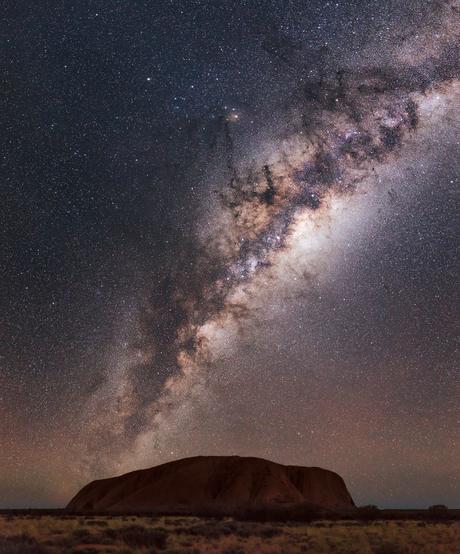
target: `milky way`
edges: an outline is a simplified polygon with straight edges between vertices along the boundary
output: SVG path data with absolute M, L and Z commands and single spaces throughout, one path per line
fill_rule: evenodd
M 246 86 L 245 101 L 231 101 L 176 121 L 164 133 L 155 126 L 157 152 L 137 129 L 134 139 L 110 147 L 113 160 L 132 154 L 145 173 L 118 245 L 98 248 L 95 256 L 102 307 L 91 310 L 91 299 L 76 286 L 76 302 L 88 307 L 80 343 L 73 330 L 61 351 L 52 340 L 55 324 L 45 323 L 45 347 L 53 354 L 47 363 L 61 368 L 60 378 L 41 376 L 42 387 L 58 382 L 55 392 L 45 391 L 47 419 L 30 424 L 41 444 L 34 453 L 26 422 L 14 421 L 14 398 L 39 407 L 36 397 L 24 400 L 19 369 L 4 377 L 9 424 L 1 432 L 13 452 L 5 468 L 15 467 L 13 484 L 3 484 L 9 504 L 29 502 L 60 503 L 86 480 L 195 454 L 257 455 L 285 463 L 322 466 L 341 472 L 358 501 L 392 505 L 454 504 L 460 493 L 457 463 L 460 448 L 458 395 L 460 390 L 456 361 L 455 227 L 460 87 L 458 2 L 428 2 L 418 14 L 400 12 L 400 2 L 379 6 L 353 6 L 347 14 L 350 37 L 336 30 L 318 40 L 317 29 L 335 24 L 337 17 L 323 4 L 313 17 L 292 3 L 265 21 L 259 17 L 262 3 L 231 29 L 248 37 L 248 53 L 254 40 L 258 52 L 232 71 L 230 76 L 255 74 L 255 83 Z M 38 492 L 25 476 L 32 466 L 44 484 Z M 110 244 L 117 243 L 118 231 L 106 224 L 103 233 Z M 188 93 L 174 95 L 172 111 L 182 110 Z M 65 283 L 77 282 L 84 270 L 67 271 Z M 153 208 L 149 178 L 160 183 Z M 2 363 L 21 365 L 6 351 Z M 124 203 L 119 191 L 104 202 Z M 171 181 L 180 183 L 177 195 L 167 189 Z M 370 34 L 359 31 L 361 16 Z M 123 117 L 141 117 L 122 108 Z M 53 452 L 51 467 L 42 463 Z M 66 428 L 55 424 L 56 413 Z M 83 241 L 93 233 L 82 230 Z

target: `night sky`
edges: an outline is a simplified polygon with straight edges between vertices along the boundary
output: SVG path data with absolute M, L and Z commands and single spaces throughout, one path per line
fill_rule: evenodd
M 87 481 L 188 456 L 206 454 L 261 456 L 285 464 L 318 465 L 342 474 L 357 504 L 424 507 L 437 502 L 460 508 L 460 415 L 458 255 L 460 96 L 460 5 L 458 0 L 231 0 L 113 0 L 34 2 L 19 0 L 1 5 L 0 308 L 0 507 L 61 507 Z

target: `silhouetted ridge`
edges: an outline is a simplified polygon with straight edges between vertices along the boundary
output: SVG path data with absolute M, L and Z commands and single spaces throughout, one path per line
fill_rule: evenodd
M 251 510 L 277 510 L 309 506 L 313 509 L 345 510 L 354 508 L 354 503 L 342 478 L 334 472 L 316 467 L 286 466 L 259 458 L 230 456 L 201 456 L 177 460 L 148 469 L 139 470 L 116 477 L 90 482 L 68 503 L 67 510 L 79 512 L 110 512 L 129 513 L 152 512 L 197 514 L 202 513 L 244 513 Z

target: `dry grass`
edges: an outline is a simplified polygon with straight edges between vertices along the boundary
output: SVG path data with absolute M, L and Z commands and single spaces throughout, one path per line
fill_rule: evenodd
M 460 522 L 388 521 L 361 522 L 355 521 L 320 521 L 313 523 L 272 523 L 240 522 L 229 518 L 220 520 L 188 517 L 92 517 L 0 515 L 0 554 L 106 554 L 110 553 L 127 554 L 134 552 L 149 554 L 157 553 L 184 554 L 243 554 L 247 553 L 262 554 L 332 553 L 379 554 L 460 554 Z

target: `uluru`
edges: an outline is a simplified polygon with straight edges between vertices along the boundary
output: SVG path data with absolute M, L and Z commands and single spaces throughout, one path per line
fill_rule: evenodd
M 83 487 L 69 503 L 66 509 L 73 512 L 90 513 L 134 513 L 147 512 L 193 514 L 208 513 L 235 514 L 255 510 L 289 510 L 304 507 L 321 510 L 343 511 L 353 509 L 355 505 L 343 479 L 332 471 L 321 468 L 283 465 L 259 458 L 232 456 L 199 456 L 174 461 L 150 468 L 131 472 L 120 476 L 94 481 Z

